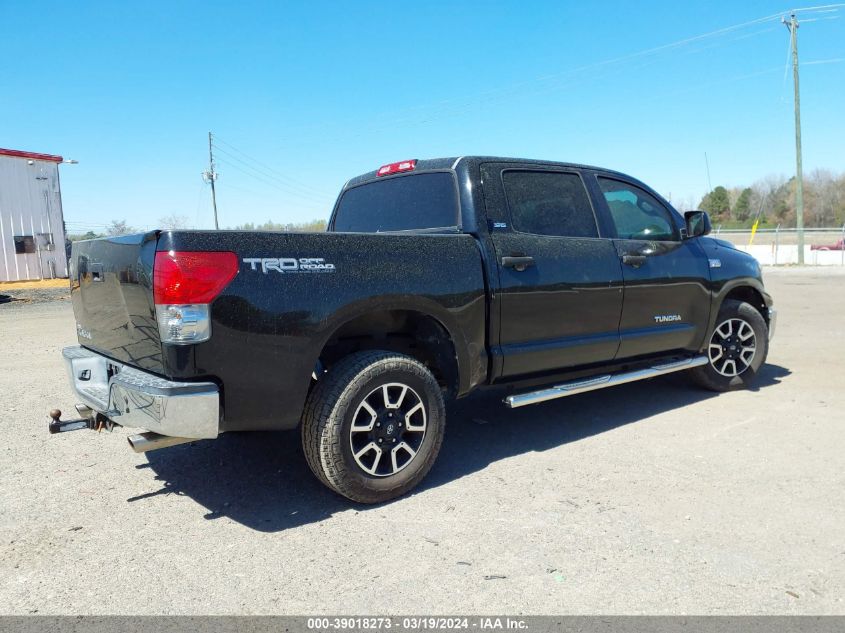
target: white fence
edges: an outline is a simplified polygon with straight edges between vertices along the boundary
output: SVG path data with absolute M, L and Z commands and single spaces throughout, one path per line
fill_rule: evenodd
M 797 229 L 759 229 L 752 240 L 750 230 L 726 230 L 714 229 L 712 236 L 731 242 L 740 249 L 752 255 L 763 265 L 785 265 L 798 263 Z M 845 226 L 839 228 L 805 229 L 804 263 L 808 265 L 821 266 L 845 266 L 845 250 L 813 250 L 812 246 L 832 246 L 845 237 Z

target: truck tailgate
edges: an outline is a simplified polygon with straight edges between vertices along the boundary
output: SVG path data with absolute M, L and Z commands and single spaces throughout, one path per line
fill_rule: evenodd
M 71 295 L 79 343 L 112 358 L 139 368 L 159 373 L 163 372 L 161 347 L 153 300 L 152 273 L 158 232 L 77 242 L 73 244 L 71 256 Z

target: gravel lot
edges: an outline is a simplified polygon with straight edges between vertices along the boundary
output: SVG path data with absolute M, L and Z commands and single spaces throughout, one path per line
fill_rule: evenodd
M 0 305 L 5 305 L 11 303 L 24 304 L 40 303 L 58 301 L 70 301 L 70 296 L 68 288 L 39 288 L 20 290 L 7 286 L 0 286 Z
M 46 411 L 55 406 L 72 413 L 74 403 L 60 359 L 60 348 L 76 341 L 69 301 L 0 304 L 0 397 L 9 416 L 0 427 L 0 614 L 98 614 L 509 613 L 845 614 L 845 270 L 767 270 L 766 281 L 780 311 L 779 327 L 758 390 L 717 396 L 688 387 L 680 377 L 669 377 L 512 411 L 505 410 L 494 392 L 452 405 L 444 450 L 423 487 L 410 496 L 379 507 L 356 506 L 324 489 L 306 468 L 296 433 L 234 435 L 142 455 L 129 451 L 123 430 L 101 434 L 85 431 L 52 437 L 46 433 Z

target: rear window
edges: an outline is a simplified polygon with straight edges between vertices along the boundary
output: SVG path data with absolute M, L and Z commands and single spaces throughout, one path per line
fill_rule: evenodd
M 453 227 L 457 225 L 458 209 L 454 180 L 451 173 L 439 172 L 396 177 L 373 182 L 349 189 L 342 196 L 335 215 L 334 230 L 340 232 L 378 232 Z

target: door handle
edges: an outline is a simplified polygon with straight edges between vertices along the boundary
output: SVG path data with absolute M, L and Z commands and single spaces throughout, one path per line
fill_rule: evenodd
M 501 258 L 501 263 L 503 267 L 511 267 L 520 272 L 524 271 L 528 267 L 534 265 L 534 258 L 530 256 L 506 256 Z
M 622 256 L 622 263 L 633 267 L 637 268 L 646 263 L 647 257 L 643 255 L 626 255 L 628 254 Z

